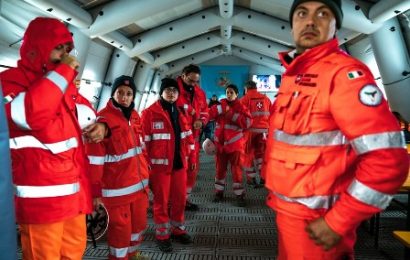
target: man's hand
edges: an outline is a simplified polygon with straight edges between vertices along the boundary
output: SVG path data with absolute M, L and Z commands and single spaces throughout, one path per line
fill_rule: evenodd
M 94 198 L 93 201 L 93 208 L 96 210 L 98 210 L 100 206 L 100 205 L 104 205 L 101 198 L 99 196 L 98 198 Z
M 203 124 L 202 125 L 202 121 L 198 119 L 199 120 L 196 120 L 193 124 L 193 128 L 196 129 L 201 129 Z
M 77 58 L 71 55 L 67 54 L 62 57 L 61 62 L 62 63 L 69 65 L 72 69 L 76 70 L 80 67 L 80 63 L 78 62 Z
M 107 134 L 108 132 L 108 128 L 106 124 L 104 123 L 95 123 L 93 124 L 92 124 L 83 129 L 83 134 L 87 141 L 93 143 L 98 143 L 102 141 Z
M 337 244 L 339 243 L 342 237 L 331 229 L 327 223 L 325 221 L 323 217 L 321 217 L 311 222 L 306 226 L 305 230 L 309 235 L 310 239 L 314 240 L 315 244 L 323 247 L 324 250 L 327 251 L 329 250 Z

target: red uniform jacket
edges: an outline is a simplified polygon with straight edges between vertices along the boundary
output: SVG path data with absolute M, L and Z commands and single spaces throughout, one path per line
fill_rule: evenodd
M 162 108 L 160 101 L 158 101 L 142 111 L 142 116 L 144 139 L 148 156 L 152 171 L 157 172 L 161 171 L 170 172 L 172 171 L 172 165 L 174 158 L 174 139 L 175 141 L 174 131 L 167 111 Z M 193 160 L 194 154 L 194 142 L 191 129 L 188 123 L 183 111 L 179 111 L 179 121 L 181 129 L 180 151 L 184 169 L 187 169 L 187 160 Z
M 87 145 L 89 149 L 90 171 L 91 181 L 93 188 L 93 197 L 102 197 L 104 202 L 110 205 L 118 205 L 130 203 L 135 199 L 137 192 L 143 192 L 148 186 L 148 165 L 145 157 L 143 153 L 142 130 L 140 117 L 136 111 L 132 111 L 130 121 L 124 116 L 120 108 L 115 107 L 110 99 L 106 107 L 98 113 L 99 118 L 98 121 L 106 123 L 110 130 L 110 136 L 106 138 L 100 143 Z
M 260 93 L 255 89 L 248 89 L 246 95 L 240 100 L 243 105 L 249 109 L 252 119 L 252 124 L 249 130 L 251 132 L 260 133 L 267 132 L 268 127 L 269 125 L 268 121 L 269 121 L 271 102 L 267 96 Z
M 244 149 L 245 140 L 243 130 L 248 128 L 252 125 L 252 120 L 248 108 L 243 105 L 238 99 L 232 102 L 228 102 L 227 99 L 222 99 L 219 104 L 212 106 L 209 111 L 210 119 L 216 121 L 215 134 L 214 140 L 218 150 L 222 151 L 229 153 L 236 151 L 243 151 Z
M 281 213 L 308 218 L 323 215 L 327 223 L 333 230 L 342 235 L 353 229 L 363 220 L 385 208 L 406 177 L 409 165 L 408 158 L 398 123 L 390 111 L 387 103 L 367 67 L 338 48 L 338 43 L 336 39 L 306 51 L 288 64 L 284 52 L 280 55 L 286 69 L 276 101 L 273 105 L 273 113 L 270 122 L 266 155 L 266 186 L 272 192 L 269 204 Z
M 10 69 L 0 74 L 4 94 L 12 100 L 5 105 L 10 133 L 10 144 L 12 160 L 13 181 L 16 189 L 15 202 L 18 222 L 26 224 L 40 224 L 60 221 L 71 218 L 81 213 L 88 213 L 91 209 L 91 203 L 86 173 L 88 164 L 82 141 L 82 133 L 76 118 L 75 103 L 85 101 L 78 93 L 73 81 L 77 72 L 67 65 L 63 64 L 56 65 L 49 62 L 49 57 L 52 49 L 61 44 L 73 41 L 71 35 L 62 22 L 45 18 L 37 18 L 26 31 L 20 51 L 21 55 L 17 68 Z

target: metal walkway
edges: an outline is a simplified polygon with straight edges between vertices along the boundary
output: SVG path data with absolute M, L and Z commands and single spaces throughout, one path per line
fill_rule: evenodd
M 151 212 L 149 212 L 149 225 L 145 235 L 145 239 L 141 247 L 142 254 L 149 257 L 153 260 L 272 260 L 276 259 L 277 253 L 276 231 L 273 212 L 265 204 L 266 190 L 247 187 L 247 206 L 243 208 L 235 206 L 235 197 L 232 192 L 231 183 L 231 175 L 228 173 L 228 188 L 225 194 L 225 201 L 218 203 L 212 203 L 214 175 L 215 171 L 213 157 L 207 156 L 201 153 L 201 168 L 198 178 L 198 183 L 193 194 L 193 202 L 200 204 L 200 210 L 196 212 L 186 212 L 186 224 L 188 232 L 193 238 L 193 244 L 187 246 L 177 243 L 173 243 L 174 251 L 170 253 L 163 253 L 155 246 L 154 229 Z M 358 229 L 358 240 L 356 246 L 356 259 L 377 260 L 403 260 L 403 246 L 392 237 L 392 231 L 398 229 L 404 229 L 406 215 L 396 208 L 391 207 L 388 211 L 382 214 L 379 243 L 379 249 L 374 248 L 374 238 L 364 226 Z M 90 243 L 87 247 L 84 259 L 107 259 L 108 249 L 105 241 L 98 241 L 96 249 Z

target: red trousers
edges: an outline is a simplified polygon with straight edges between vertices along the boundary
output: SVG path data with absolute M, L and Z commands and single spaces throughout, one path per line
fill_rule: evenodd
M 156 228 L 156 238 L 161 240 L 170 238 L 171 232 L 178 235 L 181 234 L 186 233 L 184 226 L 185 218 L 184 214 L 186 201 L 186 191 L 187 173 L 185 168 L 170 172 L 151 172 L 149 179 L 150 187 L 153 194 L 153 217 Z
M 277 212 L 276 217 L 276 221 L 278 229 L 278 260 L 339 260 L 354 259 L 353 255 L 354 245 L 356 238 L 355 230 L 353 230 L 345 236 L 342 239 L 335 247 L 328 251 L 324 251 L 322 247 L 316 245 L 313 240 L 310 239 L 308 234 L 305 230 L 308 220 L 293 217 Z
M 107 240 L 109 248 L 109 259 L 118 259 L 125 260 L 130 258 L 138 252 L 138 245 L 143 241 L 143 233 L 147 226 L 147 219 L 148 197 L 147 193 L 144 191 L 137 192 L 137 198 L 132 203 L 118 206 L 112 206 L 106 205 L 109 216 L 109 223 L 107 236 Z
M 75 217 L 60 222 L 45 224 L 21 224 L 20 227 L 23 256 L 23 260 L 63 259 L 68 260 L 81 260 L 86 246 L 86 226 L 85 215 L 82 214 Z
M 244 159 L 244 167 L 247 179 L 255 178 L 259 172 L 260 175 L 260 172 L 266 147 L 266 142 L 264 137 L 264 133 L 247 132 L 247 140 L 245 148 Z
M 215 157 L 216 165 L 215 188 L 215 192 L 223 192 L 225 188 L 226 182 L 226 178 L 228 167 L 228 162 L 230 165 L 233 181 L 233 190 L 235 195 L 240 195 L 244 194 L 243 180 L 242 173 L 241 160 L 241 156 L 242 156 L 240 151 L 236 151 L 231 153 L 227 153 L 218 151 Z
M 186 189 L 187 200 L 192 192 L 192 189 L 195 187 L 197 175 L 199 171 L 199 158 L 200 146 L 199 141 L 195 140 L 195 149 L 194 153 L 196 153 L 196 157 L 195 155 L 196 161 L 192 163 L 196 163 L 196 167 L 194 171 L 189 170 L 190 166 L 189 164 L 188 168 L 188 172 Z

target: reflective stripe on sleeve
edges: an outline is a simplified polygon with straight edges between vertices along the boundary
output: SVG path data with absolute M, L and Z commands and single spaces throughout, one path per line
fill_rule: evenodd
M 238 134 L 229 140 L 225 142 L 224 141 L 224 145 L 227 145 L 235 142 L 239 140 L 243 137 L 243 133 L 240 133 Z
M 386 194 L 373 189 L 367 186 L 356 179 L 354 179 L 347 191 L 350 195 L 363 203 L 379 208 L 384 210 L 389 204 L 393 197 L 392 195 Z
M 268 133 L 268 129 L 260 128 L 249 128 L 249 131 L 255 133 Z
M 76 183 L 59 185 L 41 186 L 29 186 L 15 185 L 15 196 L 22 198 L 38 198 L 55 197 L 71 195 L 80 191 L 80 185 L 77 181 Z
M 31 130 L 31 129 L 26 120 L 25 107 L 25 97 L 26 93 L 21 91 L 11 103 L 11 117 L 14 123 L 19 127 L 26 130 Z
M 338 130 L 301 135 L 294 135 L 288 134 L 280 130 L 274 130 L 274 139 L 288 144 L 302 146 L 326 146 L 341 145 L 348 144 L 348 141 L 344 135 Z
M 258 111 L 256 112 L 252 112 L 251 115 L 252 117 L 261 116 L 269 116 L 270 114 L 270 112 L 266 111 Z
M 183 139 L 190 135 L 192 135 L 192 131 L 190 130 L 186 131 L 181 131 L 181 132 L 180 136 L 181 134 L 181 139 Z
M 363 154 L 372 151 L 381 149 L 398 148 L 406 148 L 404 137 L 402 132 L 396 132 L 387 132 L 375 134 L 365 135 L 359 137 L 352 140 L 352 145 L 357 154 Z
M 239 113 L 234 113 L 234 115 L 232 117 L 232 121 L 235 122 L 239 117 Z
M 241 128 L 235 125 L 227 124 L 225 124 L 224 127 L 224 129 L 236 130 L 240 130 Z
M 130 148 L 126 153 L 119 155 L 115 155 L 95 156 L 88 156 L 88 158 L 90 162 L 90 164 L 95 165 L 104 165 L 104 163 L 112 163 L 127 159 L 133 157 L 142 153 L 142 147 L 136 146 L 138 147 Z
M 50 71 L 46 76 L 46 78 L 53 82 L 62 92 L 63 93 L 65 93 L 67 86 L 68 88 L 68 83 L 66 79 L 58 73 L 54 71 Z
M 17 137 L 9 139 L 10 150 L 11 149 L 34 148 L 38 148 L 42 149 L 49 150 L 54 154 L 56 154 L 64 152 L 70 150 L 70 149 L 78 147 L 78 142 L 76 138 L 74 137 L 59 142 L 53 143 L 43 143 L 39 141 L 36 137 L 32 136 L 19 136 L 21 137 Z
M 148 179 L 144 179 L 144 180 L 138 183 L 124 188 L 116 189 L 102 189 L 102 196 L 105 197 L 115 197 L 127 195 L 134 193 L 143 189 L 148 186 Z

